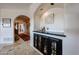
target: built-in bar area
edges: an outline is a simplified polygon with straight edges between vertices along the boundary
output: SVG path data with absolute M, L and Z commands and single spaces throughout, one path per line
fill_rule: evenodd
M 35 14 L 34 23 L 33 39 L 33 45 L 35 49 L 38 49 L 36 50 L 42 53 L 40 54 L 47 55 L 63 55 L 63 41 L 66 36 L 64 32 L 64 4 L 54 4 L 52 5 L 48 3 L 49 4 L 43 4 L 40 6 L 39 7 L 37 10 Z M 46 6 L 48 7 L 45 7 Z

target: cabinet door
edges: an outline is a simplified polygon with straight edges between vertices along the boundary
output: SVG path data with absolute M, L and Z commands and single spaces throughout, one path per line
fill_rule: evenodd
M 52 55 L 56 55 L 57 51 L 57 42 L 53 40 L 55 38 L 52 38 L 51 41 L 51 51 L 52 49 L 51 53 Z
M 40 43 L 41 45 L 40 40 L 40 36 L 36 34 L 34 34 L 34 47 L 36 47 L 39 51 L 40 49 Z
M 38 43 L 38 50 L 41 51 L 41 47 L 42 37 L 40 34 L 38 37 L 38 41 L 37 39 Z
M 43 54 L 44 53 L 44 49 L 45 39 L 42 35 L 41 37 L 41 45 L 40 50 Z
M 36 34 L 34 34 L 34 47 L 38 48 L 37 47 L 37 38 L 38 38 Z
M 58 40 L 56 46 L 56 54 L 58 55 L 62 55 L 62 40 L 60 39 L 56 39 Z
M 55 55 L 62 55 L 62 40 L 57 38 L 52 38 L 50 39 L 51 41 L 51 47 L 52 53 L 50 54 Z
M 41 52 L 46 55 L 47 55 L 47 39 L 48 37 L 46 36 L 42 36 L 41 47 Z
M 52 53 L 52 45 L 51 47 L 52 42 L 49 36 L 47 39 L 46 46 L 47 44 L 47 55 L 51 55 Z

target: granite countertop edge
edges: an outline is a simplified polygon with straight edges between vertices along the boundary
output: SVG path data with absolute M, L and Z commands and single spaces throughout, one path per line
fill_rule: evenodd
M 62 37 L 66 37 L 66 35 L 64 34 L 59 34 L 55 33 L 57 34 L 53 33 L 48 33 L 37 31 L 32 31 L 35 33 L 45 34 L 50 35 L 58 36 Z

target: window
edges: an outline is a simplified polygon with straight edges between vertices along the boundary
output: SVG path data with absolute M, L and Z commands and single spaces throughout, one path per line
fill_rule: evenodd
M 9 18 L 2 18 L 2 23 L 3 27 L 11 27 L 11 19 Z

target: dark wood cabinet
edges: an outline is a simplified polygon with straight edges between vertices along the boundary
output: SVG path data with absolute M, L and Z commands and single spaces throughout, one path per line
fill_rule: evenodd
M 62 55 L 62 40 L 57 38 L 50 37 L 42 35 L 36 34 L 34 34 L 34 47 L 44 54 L 45 55 Z

